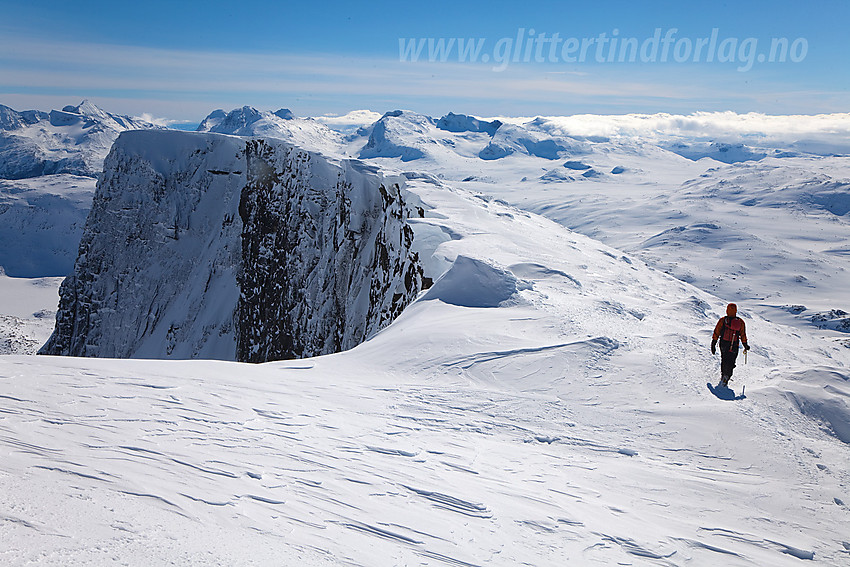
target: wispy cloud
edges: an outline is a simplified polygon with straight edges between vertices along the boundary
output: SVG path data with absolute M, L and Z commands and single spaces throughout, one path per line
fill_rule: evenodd
M 5 34 L 0 39 L 0 91 L 19 97 L 80 96 L 121 101 L 122 107 L 114 110 L 130 113 L 150 112 L 171 116 L 186 116 L 187 108 L 193 109 L 190 118 L 198 118 L 216 106 L 251 104 L 268 107 L 293 106 L 296 113 L 343 112 L 368 105 L 377 110 L 406 106 L 433 113 L 436 105 L 460 105 L 455 110 L 483 113 L 571 113 L 591 109 L 607 112 L 642 110 L 749 109 L 762 108 L 775 84 L 762 90 L 741 86 L 741 94 L 733 95 L 728 81 L 720 84 L 705 69 L 685 75 L 683 70 L 674 75 L 665 69 L 613 66 L 578 70 L 518 65 L 498 74 L 490 66 L 455 63 L 407 63 L 391 59 L 352 57 L 336 54 L 238 53 L 48 41 Z M 791 109 L 799 97 L 789 96 L 765 110 L 783 112 L 777 105 Z M 836 104 L 846 100 L 846 93 L 831 93 Z
M 168 118 L 157 117 L 150 113 L 145 112 L 140 115 L 136 116 L 135 118 L 160 126 L 164 126 L 165 127 L 184 122 L 183 120 L 170 119 Z

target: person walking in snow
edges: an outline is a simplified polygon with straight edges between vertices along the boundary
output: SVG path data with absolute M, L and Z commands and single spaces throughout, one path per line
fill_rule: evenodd
M 737 316 L 737 307 L 735 303 L 729 303 L 726 310 L 727 315 L 719 320 L 715 327 L 712 337 L 711 350 L 712 354 L 716 354 L 718 339 L 720 344 L 721 358 L 721 375 L 720 386 L 727 387 L 732 375 L 739 349 L 739 339 L 745 351 L 749 351 L 745 324 L 743 320 Z

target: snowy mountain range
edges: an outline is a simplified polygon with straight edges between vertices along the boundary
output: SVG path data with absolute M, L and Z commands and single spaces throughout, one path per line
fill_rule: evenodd
M 161 127 L 142 119 L 108 113 L 87 100 L 76 106 L 69 105 L 60 110 L 46 112 L 34 110 L 19 112 L 0 104 L 0 179 L 20 179 L 60 173 L 96 177 L 102 169 L 103 160 L 120 131 Z
M 0 356 L 0 519 L 0 541 L 10 564 L 124 563 L 347 565 L 720 565 L 843 565 L 848 559 L 850 404 L 850 323 L 846 285 L 850 174 L 845 133 L 850 117 L 689 116 L 482 118 L 450 113 L 438 119 L 410 111 L 309 119 L 247 107 L 210 113 L 196 132 L 122 132 L 106 158 L 70 274 L 62 286 L 55 330 L 42 352 L 74 356 Z M 717 361 L 708 350 L 711 330 L 729 300 L 739 303 L 753 348 L 739 363 L 730 390 L 715 390 Z M 65 173 L 0 184 L 3 199 L 48 203 L 51 191 L 70 195 L 77 178 Z M 0 283 L 19 299 L 0 304 L 17 330 L 46 298 L 20 278 L 0 276 Z M 21 243 L 36 231 L 21 221 Z
M 335 154 L 342 140 L 342 136 L 321 122 L 310 118 L 296 118 L 289 109 L 280 109 L 274 112 L 257 110 L 249 105 L 226 113 L 221 109 L 211 112 L 198 126 L 197 131 L 245 136 L 267 137 L 284 140 L 305 149 L 330 154 Z

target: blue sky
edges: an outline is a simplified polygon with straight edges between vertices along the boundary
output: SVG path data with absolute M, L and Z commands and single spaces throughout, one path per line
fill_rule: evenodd
M 247 104 L 266 109 L 289 107 L 298 115 L 341 113 L 364 108 L 381 112 L 397 108 L 410 108 L 438 116 L 450 111 L 484 115 L 519 115 L 596 113 L 732 111 L 777 114 L 812 114 L 850 111 L 850 83 L 846 23 L 850 18 L 850 1 L 829 0 L 806 5 L 796 2 L 448 2 L 406 3 L 392 2 L 182 2 L 153 0 L 142 4 L 119 2 L 2 2 L 0 30 L 0 102 L 19 109 L 63 106 L 87 97 L 111 111 L 195 122 L 217 107 L 228 109 Z M 418 61 L 400 60 L 400 40 L 422 46 Z M 767 60 L 774 37 L 789 47 L 784 62 Z M 459 40 L 480 48 L 475 61 L 460 61 Z M 452 49 L 428 58 L 428 52 L 441 41 Z M 632 52 L 610 40 L 633 42 Z M 713 52 L 708 43 L 715 28 Z

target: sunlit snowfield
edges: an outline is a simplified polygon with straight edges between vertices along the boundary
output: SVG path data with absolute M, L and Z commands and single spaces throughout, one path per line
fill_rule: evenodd
M 413 224 L 416 245 L 436 283 L 380 334 L 349 352 L 320 358 L 252 365 L 215 361 L 98 360 L 11 355 L 0 358 L 0 558 L 5 564 L 76 564 L 494 565 L 635 564 L 755 565 L 844 564 L 850 560 L 848 448 L 850 428 L 845 270 L 848 262 L 848 149 L 830 131 L 848 118 L 834 115 L 829 129 L 788 118 L 786 125 L 759 122 L 760 133 L 729 132 L 723 116 L 703 118 L 704 137 L 655 117 L 652 128 L 628 129 L 613 118 L 553 119 L 503 121 L 498 130 L 462 116 L 439 121 L 409 112 L 363 121 L 286 119 L 267 113 L 245 121 L 245 109 L 231 120 L 209 121 L 207 130 L 280 137 L 331 156 L 363 158 L 391 173 L 407 172 L 407 191 L 427 212 Z M 711 330 L 729 300 L 739 303 L 753 347 L 745 364 L 740 358 L 727 400 L 718 398 L 706 386 L 719 378 L 718 361 L 708 350 Z M 56 288 L 5 277 L 3 313 L 27 323 L 39 310 L 55 310 Z M 29 185 L 16 193 L 33 198 L 77 183 L 67 179 L 49 190 Z M 1 214 L 49 214 L 12 205 Z M 39 334 L 6 326 L 8 336 L 44 336 Z M 1 265 L 13 261 L 15 252 L 7 248 Z

